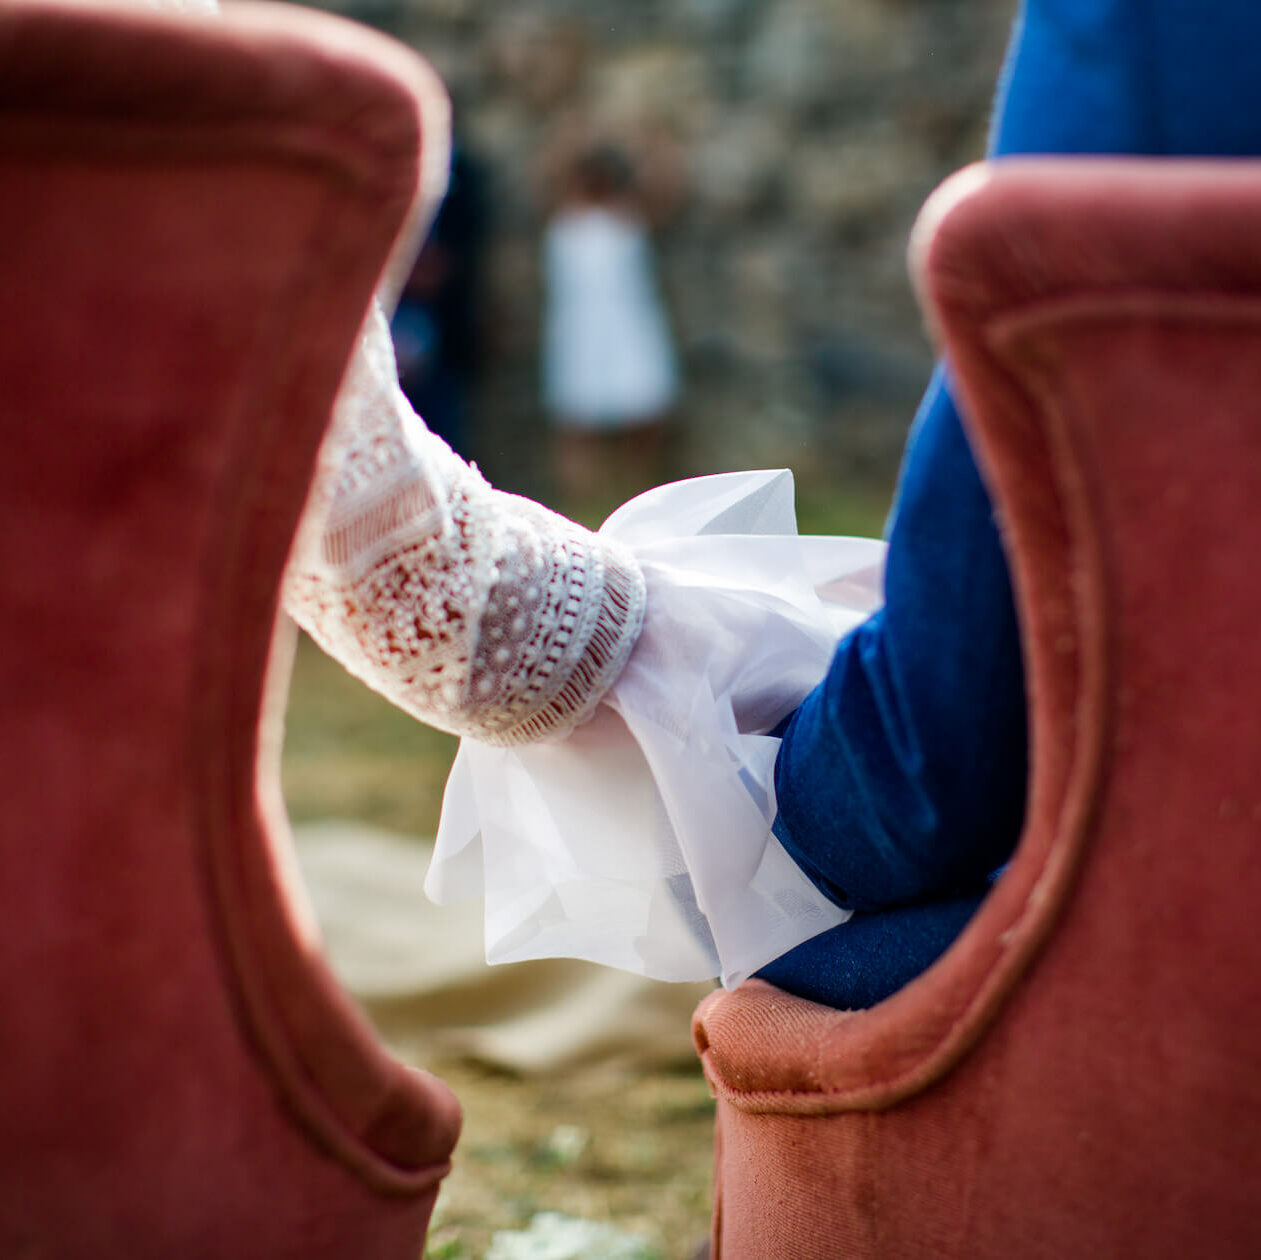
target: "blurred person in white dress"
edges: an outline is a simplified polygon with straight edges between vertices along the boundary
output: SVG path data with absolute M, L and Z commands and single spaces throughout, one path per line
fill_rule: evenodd
M 543 244 L 545 295 L 542 371 L 544 405 L 557 436 L 556 469 L 562 494 L 568 499 L 585 497 L 609 484 L 619 490 L 642 489 L 661 480 L 667 424 L 679 393 L 679 369 L 666 313 L 657 283 L 647 218 L 639 203 L 636 172 L 625 152 L 608 143 L 594 143 L 581 150 L 563 177 L 558 205 L 545 231 Z

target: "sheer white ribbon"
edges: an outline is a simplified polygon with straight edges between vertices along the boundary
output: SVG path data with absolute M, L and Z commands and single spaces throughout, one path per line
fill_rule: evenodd
M 838 639 L 880 605 L 884 543 L 869 539 L 798 536 L 790 472 L 778 471 L 726 474 L 676 483 L 647 492 L 618 509 L 600 529 L 630 547 L 642 567 L 648 590 L 644 628 L 627 665 L 591 720 L 560 742 L 499 749 L 463 740 L 451 771 L 426 892 L 439 904 L 484 895 L 486 956 L 490 963 L 559 956 L 587 959 L 666 981 L 719 978 L 729 988 L 798 944 L 848 918 L 813 886 L 770 832 L 776 810 L 772 772 L 779 741 L 767 734 L 823 677 Z

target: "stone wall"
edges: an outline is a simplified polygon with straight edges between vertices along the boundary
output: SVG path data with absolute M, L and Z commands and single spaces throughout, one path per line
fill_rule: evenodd
M 889 478 L 931 360 L 904 270 L 907 230 L 926 194 L 949 172 L 979 156 L 1014 0 L 530 0 L 335 0 L 354 16 L 387 29 L 426 54 L 452 87 L 464 140 L 487 174 L 491 218 L 480 306 L 485 342 L 474 412 L 474 455 L 498 483 L 546 495 L 545 428 L 538 399 L 539 239 L 546 207 L 544 156 L 574 119 L 650 139 L 650 151 L 672 158 L 678 171 L 672 206 L 656 232 L 658 262 L 687 376 L 676 473 L 788 463 L 806 478 Z

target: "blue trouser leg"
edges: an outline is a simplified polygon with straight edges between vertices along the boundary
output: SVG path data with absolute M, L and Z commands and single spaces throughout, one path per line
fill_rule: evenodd
M 896 912 L 857 913 L 847 922 L 809 940 L 762 970 L 759 975 L 787 990 L 802 994 L 822 1003 L 846 1010 L 872 1006 L 914 978 L 953 941 L 979 905 L 982 893 L 899 908 Z M 810 977 L 803 987 L 802 976 Z
M 912 427 L 890 530 L 885 609 L 841 642 L 827 676 L 787 723 L 776 769 L 779 839 L 813 880 L 833 899 L 866 913 L 790 953 L 762 973 L 791 991 L 839 1006 L 864 1006 L 885 996 L 936 959 L 966 921 L 990 870 L 1005 861 L 1018 837 L 1027 777 L 1026 716 L 1018 632 L 1004 556 L 988 499 L 943 376 L 939 371 Z M 990 147 L 991 155 L 1077 153 L 1241 156 L 1261 153 L 1261 1 L 1242 0 L 1026 0 L 1017 23 L 1001 82 Z

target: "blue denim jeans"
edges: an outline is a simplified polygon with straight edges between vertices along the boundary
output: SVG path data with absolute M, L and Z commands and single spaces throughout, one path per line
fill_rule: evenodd
M 1011 588 L 991 505 L 951 396 L 947 371 L 939 368 L 911 428 L 890 528 L 885 608 L 841 641 L 826 678 L 788 721 L 775 771 L 779 812 L 774 831 L 794 858 L 829 898 L 858 912 L 850 922 L 788 953 L 761 974 L 788 990 L 838 1007 L 870 1006 L 932 963 L 957 935 L 1018 840 L 1025 802 L 1028 757 L 1022 661 Z M 1252 0 L 1026 0 L 1017 21 L 1000 83 L 989 154 L 1097 154 L 1240 156 L 1261 154 L 1261 2 Z

